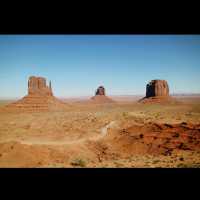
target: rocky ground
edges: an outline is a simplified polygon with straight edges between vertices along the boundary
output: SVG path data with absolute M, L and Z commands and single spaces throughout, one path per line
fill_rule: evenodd
M 129 101 L 121 103 L 98 104 L 72 103 L 70 109 L 65 111 L 29 112 L 7 112 L 3 109 L 5 105 L 1 105 L 0 114 L 0 167 L 200 167 L 200 98 L 192 98 L 188 99 L 181 98 L 178 103 L 176 101 L 166 104 L 145 104 Z

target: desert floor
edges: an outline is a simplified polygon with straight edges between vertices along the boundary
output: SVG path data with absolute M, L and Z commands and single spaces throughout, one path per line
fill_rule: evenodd
M 89 105 L 91 104 L 71 102 L 69 111 L 24 113 L 17 112 L 5 112 L 2 108 L 9 102 L 5 101 L 0 101 L 0 167 L 200 167 L 200 97 L 184 97 L 176 99 L 179 101 L 168 104 L 140 104 L 135 101 L 119 101 L 115 104 Z

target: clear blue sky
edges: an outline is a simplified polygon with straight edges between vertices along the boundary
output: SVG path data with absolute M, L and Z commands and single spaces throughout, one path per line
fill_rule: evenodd
M 0 97 L 21 97 L 27 94 L 27 83 L 28 77 L 32 75 L 45 77 L 52 82 L 53 91 L 56 96 L 78 96 L 93 95 L 96 88 L 100 85 L 104 85 L 108 95 L 145 94 L 146 83 L 153 79 L 166 79 L 169 84 L 171 93 L 200 93 L 200 35 L 0 35 Z

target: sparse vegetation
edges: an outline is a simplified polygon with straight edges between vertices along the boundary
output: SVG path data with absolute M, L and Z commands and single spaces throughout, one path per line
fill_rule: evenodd
M 154 116 L 156 118 L 160 117 L 160 113 L 155 113 Z
M 124 167 L 124 165 L 118 161 L 115 161 L 114 163 L 116 167 Z
M 144 136 L 145 135 L 141 134 L 138 136 L 142 139 Z
M 194 105 L 169 105 L 140 105 L 133 103 L 110 105 L 86 105 L 79 103 L 69 111 L 28 113 L 24 112 L 18 113 L 8 113 L 2 110 L 0 113 L 0 139 L 1 143 L 0 148 L 0 167 L 21 167 L 25 166 L 40 167 L 132 167 L 200 167 L 200 159 L 198 146 L 200 142 L 197 135 L 193 136 L 193 133 L 199 131 L 198 126 L 189 137 L 186 133 L 191 131 L 183 127 L 192 124 L 197 124 L 200 120 L 200 113 L 197 111 L 191 115 L 184 115 L 189 112 Z M 112 121 L 116 121 L 119 125 L 119 129 L 111 129 L 108 136 L 103 138 L 102 143 L 108 146 L 108 150 L 98 146 L 100 129 Z M 187 122 L 188 125 L 183 125 L 181 129 L 172 127 L 182 122 Z M 154 126 L 151 131 L 151 124 L 160 124 L 161 128 Z M 94 156 L 101 151 L 100 161 Z M 72 152 L 77 153 L 73 158 L 69 160 Z M 19 141 L 19 143 L 10 143 L 6 141 Z M 154 156 L 149 156 L 150 154 L 144 152 L 149 151 Z M 178 123 L 176 117 L 181 117 Z M 165 126 L 164 124 L 173 125 L 171 126 Z M 182 136 L 185 130 L 185 137 Z M 147 127 L 142 125 L 147 123 Z M 69 142 L 69 148 L 66 148 Z M 150 142 L 149 146 L 145 145 Z M 199 106 L 196 102 L 196 107 Z M 141 128 L 136 127 L 141 125 Z M 180 160 L 181 157 L 185 158 Z M 184 143 L 180 145 L 180 142 Z
M 71 163 L 71 165 L 76 166 L 82 167 L 86 167 L 86 161 L 85 160 L 80 158 L 78 158 L 74 159 Z
M 122 115 L 124 118 L 128 118 L 129 116 L 128 112 L 123 112 Z
M 153 160 L 153 162 L 151 163 L 155 164 L 160 162 L 160 160 Z
M 194 163 L 179 163 L 177 166 L 177 168 L 200 168 L 200 164 L 195 164 L 197 163 L 192 164 Z

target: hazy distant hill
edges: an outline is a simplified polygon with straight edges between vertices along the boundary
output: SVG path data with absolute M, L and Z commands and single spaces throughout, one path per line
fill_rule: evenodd
M 138 100 L 146 95 L 108 95 L 108 97 L 109 97 L 116 101 L 134 101 Z M 69 97 L 57 97 L 60 99 L 66 102 L 70 101 L 71 102 L 82 101 L 87 100 L 91 98 L 91 96 L 82 96 L 78 97 L 71 96 Z M 170 95 L 178 98 L 185 97 L 200 97 L 200 93 L 172 93 L 174 94 L 170 94 Z M 4 102 L 9 101 L 9 102 L 18 100 L 21 97 L 17 98 L 6 98 L 0 97 L 0 101 Z
M 171 94 L 171 96 L 178 96 L 179 97 L 184 96 L 184 97 L 188 96 L 192 97 L 190 96 L 196 96 L 194 97 L 199 96 L 200 96 L 200 93 L 173 93 L 175 94 Z

